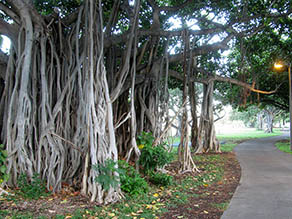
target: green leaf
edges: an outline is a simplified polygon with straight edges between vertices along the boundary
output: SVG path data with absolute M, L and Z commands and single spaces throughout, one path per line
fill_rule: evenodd
M 5 167 L 7 166 L 2 165 L 0 168 L 0 172 L 3 173 L 5 173 L 7 168 Z

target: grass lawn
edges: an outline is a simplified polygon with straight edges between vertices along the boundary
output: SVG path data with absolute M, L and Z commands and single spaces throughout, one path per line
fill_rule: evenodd
M 233 134 L 223 134 L 217 135 L 218 140 L 221 142 L 221 149 L 223 152 L 227 152 L 232 151 L 235 146 L 240 143 L 247 140 L 251 139 L 268 137 L 281 135 L 283 133 L 278 129 L 274 129 L 274 132 L 272 133 L 265 133 L 264 131 L 260 130 L 255 130 L 239 133 Z
M 260 130 L 255 130 L 253 129 L 251 130 L 239 133 L 221 134 L 216 135 L 218 139 L 221 143 L 221 151 L 224 152 L 228 152 L 232 151 L 235 146 L 240 143 L 247 140 L 251 139 L 268 137 L 281 135 L 283 133 L 279 130 L 281 129 L 274 129 L 274 132 L 272 133 L 265 133 L 264 131 Z M 174 137 L 171 142 L 175 143 L 179 143 L 180 142 L 180 138 L 178 137 Z
M 287 140 L 281 141 L 276 143 L 276 147 L 281 151 L 292 154 L 292 153 L 290 149 L 290 144 L 289 139 Z

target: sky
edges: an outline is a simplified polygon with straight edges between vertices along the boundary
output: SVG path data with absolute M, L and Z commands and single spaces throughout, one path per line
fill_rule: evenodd
M 1 49 L 3 52 L 8 53 L 10 48 L 10 43 L 11 45 L 9 38 L 5 37 L 7 36 L 1 35 L 3 37 L 3 41 Z

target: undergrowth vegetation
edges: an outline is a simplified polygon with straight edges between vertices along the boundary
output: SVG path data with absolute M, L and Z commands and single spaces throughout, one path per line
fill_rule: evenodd
M 190 198 L 208 195 L 204 194 L 197 195 L 195 191 L 199 191 L 203 188 L 206 188 L 216 182 L 221 181 L 224 174 L 224 166 L 225 160 L 220 157 L 220 155 L 213 154 L 211 155 L 196 155 L 193 157 L 201 172 L 182 176 L 176 175 L 176 170 L 174 169 L 168 174 L 156 172 L 152 172 L 143 178 L 141 176 L 133 167 L 124 161 L 119 161 L 119 168 L 127 174 L 121 174 L 121 187 L 125 195 L 125 199 L 118 203 L 106 206 L 97 206 L 92 209 L 78 209 L 73 213 L 62 215 L 56 215 L 53 217 L 57 219 L 74 218 L 100 218 L 111 219 L 116 218 L 120 219 L 133 218 L 159 218 L 171 208 L 178 208 L 189 202 Z M 4 218 L 9 215 L 9 218 L 36 218 L 28 212 L 20 214 L 0 210 L 0 216 Z M 19 184 L 30 191 L 33 191 L 28 186 L 27 178 L 23 178 L 23 184 Z M 34 185 L 42 185 L 37 177 Z M 149 182 L 144 180 L 148 178 Z M 47 217 L 38 217 L 42 219 Z
M 42 196 L 46 196 L 49 194 L 46 190 L 46 187 L 44 181 L 42 181 L 39 174 L 35 173 L 30 181 L 26 174 L 21 174 L 17 182 L 19 189 L 20 190 L 17 190 L 16 194 L 24 198 L 25 199 L 33 199 L 37 200 L 38 199 Z
M 9 176 L 6 172 L 7 171 L 6 162 L 5 164 L 7 157 L 7 152 L 8 151 L 4 150 L 4 146 L 1 143 L 0 148 L 0 184 L 8 180 Z
M 276 146 L 280 151 L 284 151 L 283 152 L 292 154 L 292 151 L 290 149 L 290 144 L 289 139 L 286 140 L 281 142 L 278 142 L 277 141 Z
M 154 139 L 150 133 L 143 133 L 138 139 L 138 145 L 141 150 L 141 157 L 139 161 L 140 172 L 134 168 L 135 164 L 130 162 L 130 164 L 121 159 L 117 163 L 110 159 L 101 164 L 96 165 L 94 169 L 100 174 L 94 179 L 107 189 L 119 185 L 125 196 L 121 202 L 105 206 L 96 206 L 93 208 L 84 209 L 81 205 L 75 212 L 71 212 L 63 215 L 56 215 L 52 218 L 107 218 L 159 218 L 165 214 L 171 209 L 176 208 L 181 208 L 191 202 L 193 198 L 202 198 L 211 195 L 207 192 L 201 192 L 219 182 L 224 184 L 224 171 L 226 167 L 227 158 L 219 154 L 213 154 L 193 155 L 193 159 L 197 166 L 200 172 L 179 175 L 175 157 L 177 147 L 170 153 L 167 147 L 163 144 L 153 147 L 152 144 Z M 12 197 L 11 196 L 0 200 L 0 204 L 8 201 L 17 204 L 17 200 L 33 200 L 42 199 L 47 195 L 49 200 L 53 200 L 55 196 L 46 191 L 45 186 L 45 182 L 41 180 L 40 176 L 35 174 L 30 181 L 26 175 L 21 176 L 18 181 L 18 190 L 15 192 L 16 196 Z M 23 211 L 19 213 L 6 210 L 0 210 L 0 217 L 17 218 L 36 218 L 29 212 Z M 222 146 L 222 151 L 231 151 L 235 145 L 244 139 L 239 137 L 229 138 L 221 139 L 221 141 L 226 141 Z M 223 202 L 221 203 L 210 203 L 211 207 L 224 211 L 228 203 Z M 64 198 L 60 203 L 66 203 L 68 198 Z M 44 215 L 38 218 L 46 218 Z M 181 219 L 184 215 L 179 215 Z

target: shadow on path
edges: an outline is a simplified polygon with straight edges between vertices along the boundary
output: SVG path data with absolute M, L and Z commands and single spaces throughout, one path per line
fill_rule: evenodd
M 277 141 L 288 137 L 288 133 L 280 136 L 258 139 L 251 140 L 238 145 L 235 149 L 236 155 L 239 161 L 242 170 L 240 183 L 230 203 L 229 207 L 222 216 L 221 219 L 292 219 L 292 155 L 279 151 L 274 145 Z

